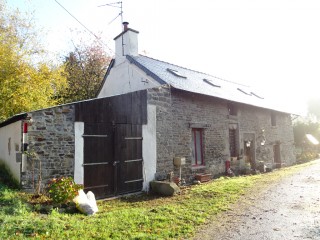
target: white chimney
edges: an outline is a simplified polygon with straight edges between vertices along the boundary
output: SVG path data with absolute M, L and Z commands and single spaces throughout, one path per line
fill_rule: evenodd
M 124 26 L 123 32 L 114 38 L 115 42 L 115 54 L 116 64 L 123 61 L 120 59 L 124 59 L 126 55 L 138 56 L 138 36 L 139 32 L 130 28 L 128 28 L 128 22 L 123 22 L 123 28 Z M 117 61 L 117 59 L 119 60 L 121 61 Z

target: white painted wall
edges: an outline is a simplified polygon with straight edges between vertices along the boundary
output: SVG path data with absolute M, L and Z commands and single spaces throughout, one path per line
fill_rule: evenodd
M 160 84 L 151 77 L 146 75 L 143 71 L 133 64 L 132 64 L 127 60 L 120 64 L 113 67 L 110 72 L 98 96 L 99 98 L 106 97 L 123 94 L 127 93 L 146 89 L 160 86 Z
M 143 125 L 142 127 L 143 145 L 143 177 L 144 175 L 143 191 L 148 191 L 149 189 L 149 185 L 150 181 L 154 180 L 155 175 L 156 171 L 156 155 L 157 157 L 156 148 L 156 106 L 150 105 L 149 104 L 147 108 L 148 116 L 148 121 L 147 125 Z
M 84 141 L 82 136 L 84 132 L 84 123 L 82 122 L 75 122 L 75 128 L 74 126 L 75 132 L 75 156 L 74 175 L 74 181 L 78 184 L 84 184 L 84 170 L 83 166 L 84 156 L 83 157 L 84 149 Z
M 17 163 L 16 160 L 16 153 L 17 153 L 21 152 L 22 130 L 22 122 L 18 121 L 3 127 L 1 128 L 0 129 L 0 161 L 3 161 L 10 170 L 14 178 L 19 182 L 20 182 L 21 163 Z
M 134 30 L 129 29 L 129 30 L 115 38 L 115 51 L 116 57 L 115 55 L 116 61 L 116 63 L 114 64 L 117 64 L 121 62 L 122 58 L 121 57 L 126 55 L 130 55 L 134 56 L 138 55 L 138 32 Z M 117 61 L 118 59 L 121 61 Z
M 127 93 L 146 89 L 161 86 L 158 82 L 146 75 L 143 71 L 133 64 L 132 64 L 127 60 L 126 55 L 137 56 L 138 54 L 138 32 L 129 28 L 128 30 L 123 33 L 119 35 L 115 38 L 115 61 L 114 65 L 111 69 L 98 96 L 99 98 L 106 97 L 123 94 Z

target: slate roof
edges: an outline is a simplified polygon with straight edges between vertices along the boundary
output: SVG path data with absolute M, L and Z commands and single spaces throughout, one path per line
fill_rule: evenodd
M 174 88 L 186 91 L 215 97 L 231 101 L 278 111 L 283 112 L 292 113 L 282 107 L 277 106 L 271 103 L 266 99 L 257 91 L 252 89 L 248 86 L 229 81 L 204 73 L 196 71 L 145 56 L 142 55 L 134 56 L 127 55 L 127 59 L 145 72 L 145 73 L 153 78 L 161 84 L 168 84 Z

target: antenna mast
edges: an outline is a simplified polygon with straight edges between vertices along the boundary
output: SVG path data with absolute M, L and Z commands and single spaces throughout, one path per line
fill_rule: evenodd
M 115 21 L 120 15 L 121 21 L 121 31 L 124 31 L 123 24 L 123 5 L 121 0 L 120 2 L 108 3 L 103 5 L 97 6 L 100 7 L 106 6 L 118 8 L 120 9 L 120 13 L 111 21 L 110 21 L 108 25 Z M 121 35 L 122 41 L 122 56 L 126 55 L 124 53 L 124 43 L 123 34 Z
M 108 25 L 115 21 L 120 15 L 121 21 L 121 27 L 122 29 L 123 17 L 123 6 L 122 1 L 119 2 L 109 3 L 97 6 L 100 7 L 106 6 L 118 8 L 120 9 L 120 13 L 111 21 L 108 24 Z

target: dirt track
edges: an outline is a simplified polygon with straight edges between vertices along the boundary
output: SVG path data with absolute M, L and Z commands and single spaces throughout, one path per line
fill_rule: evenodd
M 280 240 L 320 239 L 320 160 L 317 160 L 311 165 L 292 176 L 286 178 L 274 185 L 270 186 L 260 194 L 253 194 L 249 196 L 245 196 L 241 201 L 233 206 L 232 209 L 216 217 L 212 223 L 208 225 L 198 232 L 194 239 L 235 240 L 273 240 L 282 239 Z

